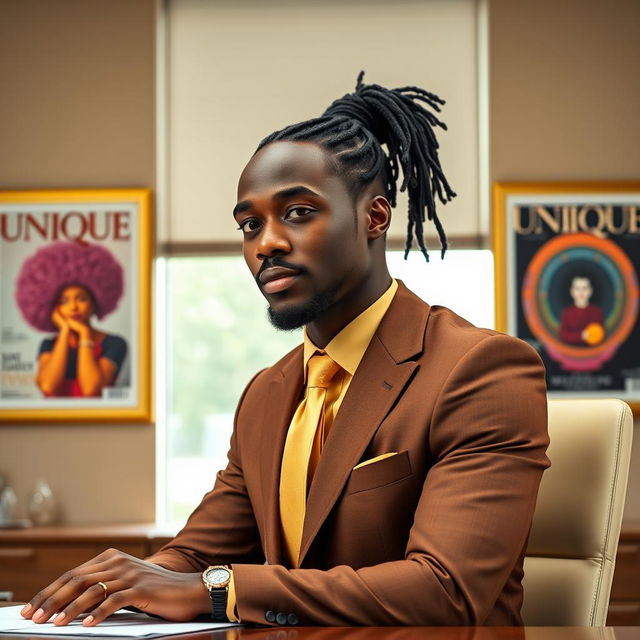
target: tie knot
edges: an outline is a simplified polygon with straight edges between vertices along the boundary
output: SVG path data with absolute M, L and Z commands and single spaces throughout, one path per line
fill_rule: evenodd
M 341 367 L 326 354 L 315 354 L 308 360 L 308 372 L 307 387 L 315 387 L 328 388 L 331 380 L 336 373 Z

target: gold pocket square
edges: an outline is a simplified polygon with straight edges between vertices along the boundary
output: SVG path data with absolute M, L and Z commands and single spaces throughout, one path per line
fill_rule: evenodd
M 377 462 L 381 460 L 392 456 L 397 455 L 398 452 L 391 452 L 382 454 L 371 459 L 361 462 L 352 469 L 355 470 L 370 464 Z

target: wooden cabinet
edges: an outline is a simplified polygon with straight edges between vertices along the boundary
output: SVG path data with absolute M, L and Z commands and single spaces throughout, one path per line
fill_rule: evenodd
M 627 521 L 623 525 L 619 543 L 607 622 L 608 626 L 635 626 L 640 625 L 640 521 Z
M 41 527 L 24 530 L 0 530 L 0 592 L 9 592 L 14 601 L 27 601 L 38 591 L 49 584 L 67 570 L 77 566 L 112 546 L 137 557 L 144 557 L 151 554 L 173 537 L 173 532 L 160 531 L 152 524 L 105 525 Z

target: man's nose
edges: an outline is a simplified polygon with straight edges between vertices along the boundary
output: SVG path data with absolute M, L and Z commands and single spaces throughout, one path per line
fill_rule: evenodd
M 280 254 L 288 254 L 291 250 L 291 246 L 290 241 L 283 226 L 277 222 L 267 222 L 263 228 L 262 232 L 259 237 L 259 241 L 256 247 L 256 251 L 258 259 L 263 259 Z

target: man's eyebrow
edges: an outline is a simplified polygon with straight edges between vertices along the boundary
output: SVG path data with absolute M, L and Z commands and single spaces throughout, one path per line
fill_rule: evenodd
M 232 212 L 233 216 L 237 216 L 236 215 L 245 211 L 249 209 L 253 206 L 251 201 L 247 200 L 243 201 L 241 201 L 237 203 Z
M 318 193 L 309 188 L 302 185 L 289 187 L 276 192 L 272 197 L 275 199 L 285 199 L 302 195 L 308 195 L 318 197 L 322 197 Z M 236 215 L 252 208 L 253 204 L 250 200 L 245 200 L 237 203 L 233 210 L 233 215 L 236 216 Z
M 300 185 L 283 189 L 279 191 L 274 194 L 274 198 L 285 199 L 292 197 L 300 195 L 309 195 L 319 197 L 321 195 L 305 186 Z

